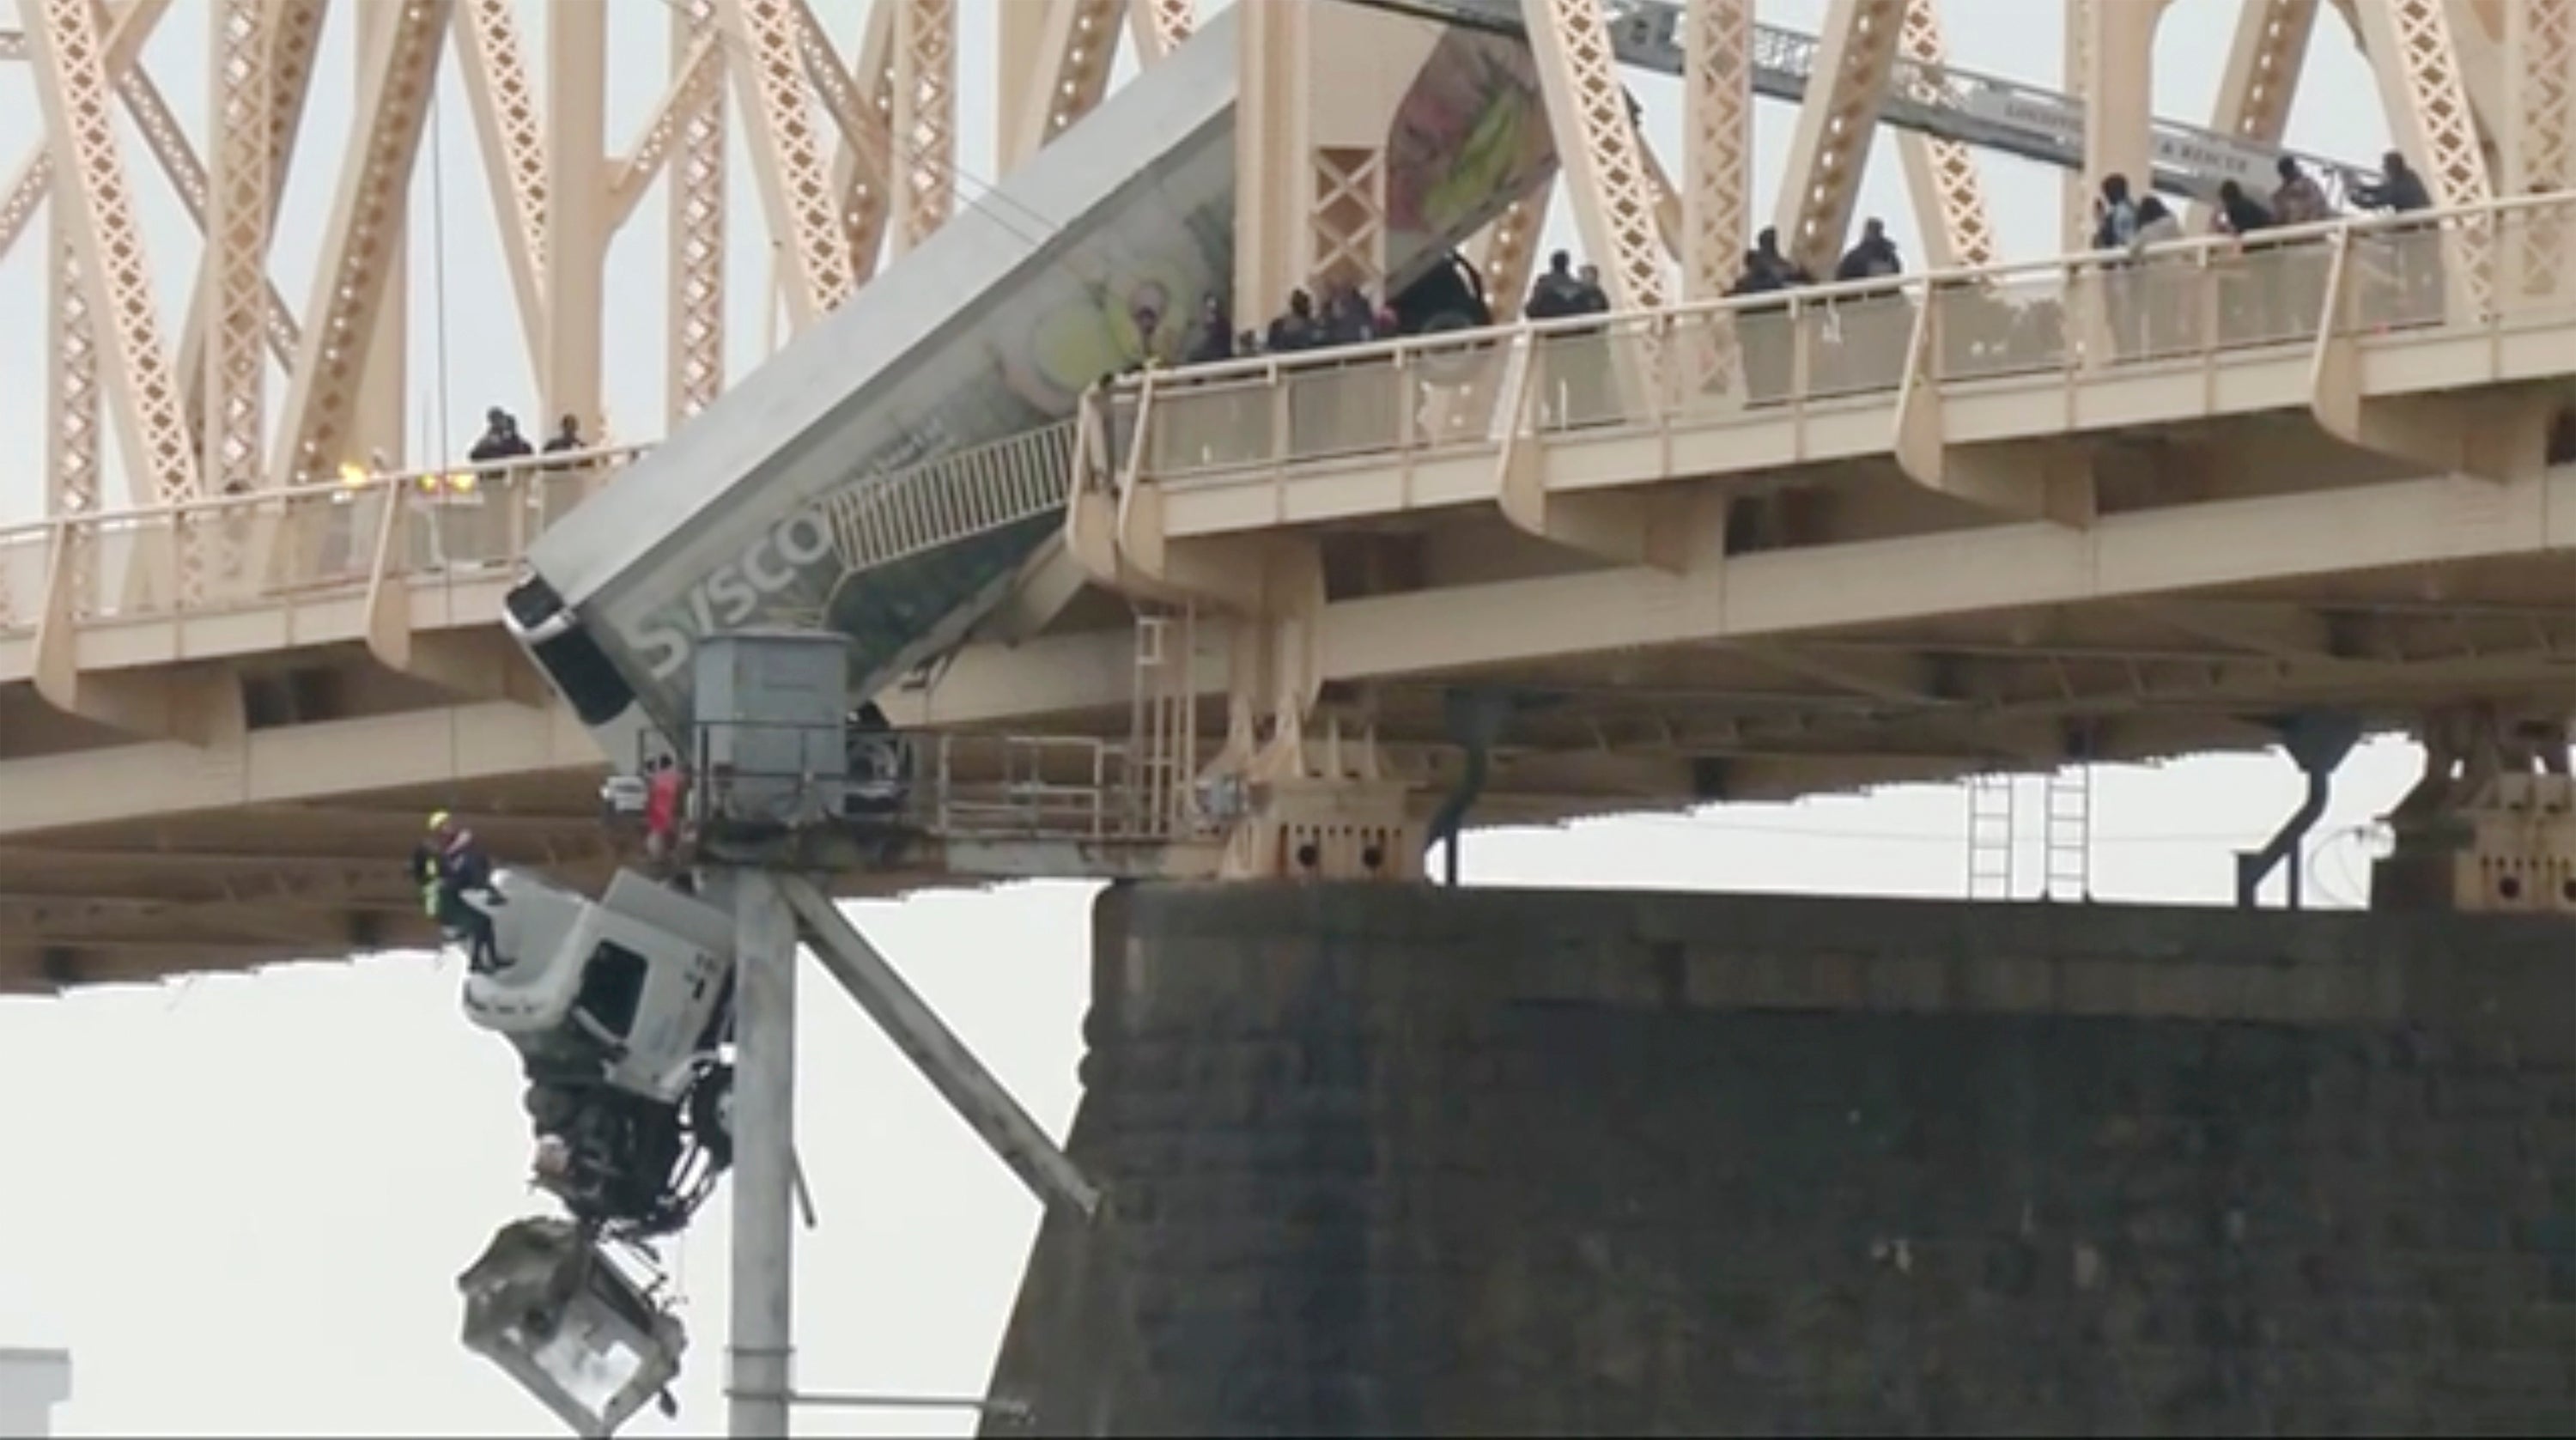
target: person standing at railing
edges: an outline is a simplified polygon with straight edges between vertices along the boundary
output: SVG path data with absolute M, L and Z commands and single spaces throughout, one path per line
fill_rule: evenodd
M 1912 310 L 1902 290 L 1890 289 L 1845 297 L 1834 302 L 1832 319 L 1836 340 L 1823 380 L 1835 390 L 1847 393 L 1893 387 L 1899 379 L 1911 334 Z M 1840 259 L 1832 277 L 1837 284 L 1893 279 L 1903 274 L 1901 251 L 1886 234 L 1882 219 L 1873 216 L 1864 220 L 1861 238 Z
M 2222 232 L 2238 239 L 2239 262 L 2229 266 L 2221 284 L 2218 309 L 2219 333 L 2211 339 L 2214 344 L 2256 343 L 2290 338 L 2291 332 L 2284 322 L 2283 296 L 2277 291 L 2279 246 L 2259 237 L 2278 226 L 2274 213 L 2247 194 L 2235 180 L 2227 180 L 2220 186 L 2217 222 Z
M 543 463 L 539 483 L 531 487 L 526 501 L 514 508 L 525 517 L 532 532 L 540 531 L 577 502 L 598 467 L 595 460 L 550 459 Z M 541 449 L 545 457 L 566 456 L 594 448 L 595 442 L 581 434 L 579 417 L 567 413 L 560 418 L 558 427 Z
M 2321 237 L 2283 247 L 2272 262 L 2278 278 L 2274 288 L 2283 312 L 2303 328 L 2321 323 L 2329 256 Z M 2317 225 L 2333 220 L 2335 212 L 2322 187 L 2301 168 L 2295 157 L 2281 156 L 2275 169 L 2281 180 L 2271 196 L 2270 208 L 2277 224 L 2283 228 Z
M 469 464 L 482 465 L 528 456 L 534 451 L 519 430 L 516 418 L 498 406 L 487 410 L 487 426 L 470 449 L 468 456 Z
M 2144 344 L 2149 355 L 2171 354 L 2190 347 L 2200 328 L 2201 312 L 2191 286 L 2193 261 L 2189 256 L 2147 254 L 2152 248 L 2184 239 L 2181 223 L 2158 196 L 2148 195 L 2139 202 L 2137 227 L 2129 251 L 2141 266 L 2137 282 L 2143 293 Z
M 2420 324 L 2440 321 L 2442 273 L 2437 222 L 2390 228 L 2379 232 L 2378 245 L 2391 255 L 2397 313 L 2364 317 L 2379 323 Z M 2361 208 L 2394 215 L 2434 209 L 2428 188 L 2399 152 L 2392 150 L 2383 155 L 2381 182 L 2357 188 L 2352 198 Z
M 2101 278 L 2113 357 L 2134 354 L 2145 348 L 2143 300 L 2130 261 L 2114 261 L 2104 266 Z M 2125 174 L 2115 173 L 2104 176 L 2093 209 L 2095 225 L 2090 247 L 2097 251 L 2132 252 L 2139 227 L 2139 211 Z
M 560 455 L 587 449 L 590 443 L 580 434 L 578 416 L 567 414 L 561 417 L 558 428 L 542 448 L 545 455 Z M 548 472 L 561 473 L 580 468 L 578 462 L 550 461 L 544 467 Z

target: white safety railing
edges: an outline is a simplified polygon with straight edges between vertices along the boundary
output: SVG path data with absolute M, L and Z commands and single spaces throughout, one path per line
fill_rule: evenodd
M 1510 425 L 1560 430 L 1766 422 L 1826 407 L 1888 403 L 1912 375 L 1944 385 L 2054 374 L 2071 387 L 2117 367 L 2149 363 L 2216 365 L 2236 353 L 2315 344 L 2330 319 L 2338 336 L 2427 327 L 2538 328 L 2576 323 L 2576 195 L 2560 192 L 2453 211 L 2374 217 L 2262 232 L 2250 241 L 2204 236 L 2141 248 L 1736 297 L 1646 312 L 1599 315 L 1146 372 L 1095 400 L 1120 450 L 1114 470 L 1169 485 L 1257 478 L 1291 467 L 1370 457 L 1492 448 Z M 1538 372 L 1530 415 L 1501 415 L 1507 361 L 1526 337 Z
M 893 474 L 867 476 L 831 494 L 823 504 L 836 550 L 847 572 L 859 573 L 1061 509 L 1074 453 L 1075 422 L 1068 420 L 934 459 Z
M 523 558 L 529 541 L 651 447 L 622 445 L 506 461 L 371 475 L 351 469 L 338 483 L 261 491 L 151 509 L 64 516 L 0 529 L 0 633 L 33 630 L 60 595 L 73 622 L 207 615 L 287 603 L 388 578 L 505 574 Z
M 916 741 L 929 753 L 909 809 L 914 823 L 942 838 L 1049 840 L 1083 843 L 1166 843 L 1210 839 L 1220 832 L 1202 816 L 1186 791 L 1156 783 L 1154 760 L 1129 743 L 1090 737 L 945 732 Z

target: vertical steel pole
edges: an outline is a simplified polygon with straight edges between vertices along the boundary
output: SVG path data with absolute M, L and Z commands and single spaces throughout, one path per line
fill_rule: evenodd
M 729 1434 L 735 1437 L 784 1437 L 788 1432 L 792 1361 L 793 1172 L 796 922 L 772 875 L 741 868 L 728 875 L 735 920 L 737 979 L 737 1064 L 733 1095 L 734 1177 L 729 1374 Z

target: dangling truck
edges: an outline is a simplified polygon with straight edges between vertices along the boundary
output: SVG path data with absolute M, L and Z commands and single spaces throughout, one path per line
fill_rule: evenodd
M 836 632 L 849 648 L 847 712 L 860 715 L 890 682 L 960 644 L 1058 535 L 1074 461 L 1071 419 L 1085 390 L 1154 351 L 1171 360 L 1208 298 L 1230 296 L 1234 279 L 1238 11 L 1227 10 L 830 313 L 536 541 L 505 623 L 618 767 L 693 751 L 695 653 L 710 635 L 779 627 Z M 606 1248 L 684 1222 L 723 1142 L 719 1098 L 729 1042 L 731 955 L 693 937 L 715 911 L 673 894 L 693 915 L 639 897 L 653 882 L 629 875 L 597 903 L 512 876 L 500 903 L 544 911 L 546 973 L 492 976 L 475 1019 L 506 1032 L 514 982 L 551 1007 L 532 1032 L 511 1034 L 529 1060 L 540 1178 L 566 1198 L 573 1221 L 522 1221 L 467 1276 L 469 1339 L 583 1433 L 608 1434 L 677 1372 L 678 1320 Z M 1455 246 L 1552 175 L 1555 162 L 1536 75 L 1518 40 L 1337 7 L 1337 45 L 1363 28 L 1362 62 L 1330 123 L 1383 155 L 1383 259 L 1395 289 L 1454 278 Z M 656 977 L 684 977 L 711 1003 L 681 1090 L 628 1068 L 572 1109 L 540 1095 L 539 1066 L 564 1051 L 602 1063 L 595 998 L 621 995 L 629 972 L 668 1005 Z M 639 1356 L 618 1382 L 567 1380 L 571 1332 L 611 1334 Z M 662 1167 L 675 1150 L 709 1155 L 704 1172 Z M 580 1188 L 610 1170 L 623 1174 L 633 1193 Z M 595 1122 L 581 1137 L 565 1133 L 576 1114 Z

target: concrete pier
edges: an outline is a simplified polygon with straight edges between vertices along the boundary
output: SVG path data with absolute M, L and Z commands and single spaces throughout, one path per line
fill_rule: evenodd
M 1107 891 L 1095 912 L 1095 992 L 1073 1157 L 1110 1195 L 1098 1225 L 1054 1216 L 1040 1233 L 992 1383 L 1049 1434 L 2576 1432 L 2576 928 L 2558 920 L 1377 887 L 1147 887 Z

